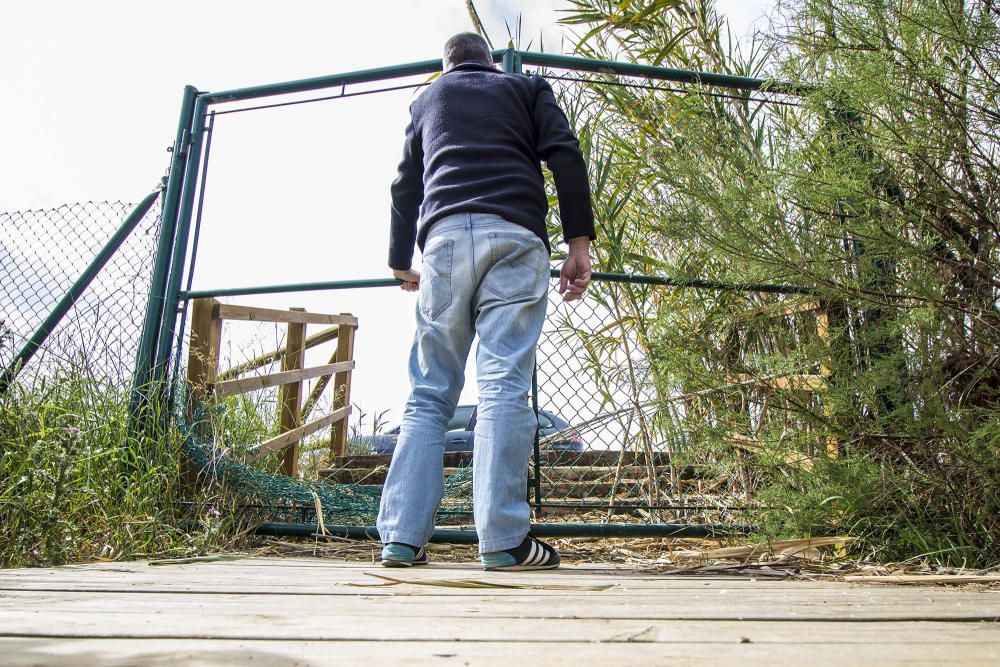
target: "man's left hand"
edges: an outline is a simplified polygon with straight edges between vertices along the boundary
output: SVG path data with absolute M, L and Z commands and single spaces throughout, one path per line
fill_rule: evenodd
M 420 273 L 412 269 L 404 270 L 393 269 L 393 276 L 397 279 L 403 281 L 400 286 L 403 291 L 412 292 L 418 291 L 419 287 Z

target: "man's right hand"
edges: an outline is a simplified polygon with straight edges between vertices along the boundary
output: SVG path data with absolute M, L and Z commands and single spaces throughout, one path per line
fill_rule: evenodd
M 403 282 L 399 285 L 403 291 L 412 292 L 418 291 L 419 287 L 420 273 L 412 269 L 404 270 L 393 269 L 393 277 Z
M 591 279 L 591 264 L 589 256 L 590 241 L 587 236 L 573 238 L 568 241 L 569 251 L 567 258 L 563 264 L 561 270 L 559 291 L 565 302 L 581 299 L 589 284 Z

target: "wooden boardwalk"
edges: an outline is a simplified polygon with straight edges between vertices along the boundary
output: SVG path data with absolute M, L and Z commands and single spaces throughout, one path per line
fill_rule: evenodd
M 423 568 L 389 570 L 365 564 L 313 559 L 248 558 L 239 560 L 153 567 L 144 562 L 83 565 L 49 569 L 0 570 L 0 665 L 503 665 L 507 667 L 567 665 L 823 665 L 896 664 L 919 665 L 1000 665 L 1000 590 L 850 584 L 642 574 L 620 566 L 575 566 L 547 572 L 485 573 L 473 565 L 438 564 Z M 372 574 L 443 582 L 470 579 L 525 588 L 458 588 L 415 583 L 382 587 Z

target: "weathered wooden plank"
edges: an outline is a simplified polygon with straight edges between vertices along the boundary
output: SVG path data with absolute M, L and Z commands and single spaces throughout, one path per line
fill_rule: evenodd
M 204 400 L 206 391 L 216 380 L 220 353 L 221 321 L 213 317 L 213 310 L 219 303 L 214 299 L 198 299 L 193 302 L 188 367 L 188 380 L 191 386 L 192 398 L 196 400 Z
M 352 372 L 337 372 L 334 381 L 334 391 L 332 408 L 340 408 L 350 405 L 350 394 L 352 378 Z M 345 362 L 353 359 L 356 325 L 356 320 L 354 326 L 342 326 L 338 339 L 336 358 L 337 362 Z M 331 453 L 334 457 L 346 455 L 348 428 L 347 419 L 333 425 L 330 439 Z
M 979 575 L 957 574 L 955 575 L 904 575 L 870 576 L 860 575 L 844 577 L 846 581 L 853 582 L 875 584 L 909 584 L 932 585 L 948 584 L 955 585 L 980 584 L 989 584 L 1000 583 L 1000 575 Z
M 672 579 L 649 579 L 621 574 L 575 574 L 564 567 L 560 574 L 545 577 L 519 573 L 514 577 L 503 575 L 508 573 L 490 573 L 471 563 L 460 569 L 451 564 L 432 562 L 429 566 L 396 574 L 369 563 L 365 569 L 323 568 L 296 568 L 287 581 L 274 580 L 271 575 L 276 572 L 286 572 L 291 569 L 279 566 L 218 570 L 193 570 L 193 566 L 165 566 L 149 572 L 117 573 L 89 572 L 85 577 L 72 573 L 30 577 L 5 577 L 0 580 L 0 590 L 16 590 L 20 587 L 67 590 L 104 588 L 114 590 L 205 590 L 236 593 L 254 588 L 266 592 L 287 586 L 289 590 L 335 594 L 351 594 L 360 592 L 347 587 L 353 584 L 380 583 L 372 575 L 395 576 L 403 580 L 416 579 L 435 581 L 470 579 L 500 584 L 519 583 L 530 585 L 558 584 L 575 586 L 612 585 L 602 596 L 627 595 L 637 590 L 647 591 L 652 595 L 699 595 L 708 590 L 736 590 L 754 596 L 759 589 L 791 599 L 806 598 L 818 590 L 834 591 L 843 600 L 875 594 L 887 599 L 914 597 L 913 593 L 900 592 L 898 588 L 884 590 L 874 585 L 772 580 L 763 581 L 731 578 L 697 578 L 679 575 Z M 928 596 L 949 599 L 968 594 L 962 591 L 942 588 L 926 591 Z M 435 595 L 474 595 L 461 588 L 428 588 L 425 593 Z M 391 594 L 400 592 L 403 588 L 374 589 L 373 594 Z M 538 594 L 564 594 L 557 591 L 540 590 Z
M 420 611 L 419 601 L 410 605 L 409 614 L 392 618 L 391 637 L 387 637 L 387 620 L 376 615 L 345 615 L 327 606 L 295 609 L 258 607 L 238 608 L 219 608 L 206 601 L 187 608 L 161 608 L 95 609 L 86 613 L 40 609 L 25 610 L 20 617 L 10 613 L 0 613 L 4 625 L 0 635 L 80 637 L 85 638 L 153 638 L 236 639 L 261 636 L 274 640 L 403 641 L 485 641 L 538 642 L 540 621 L 534 618 L 483 618 L 475 615 L 436 617 L 440 622 L 429 624 Z M 1000 623 L 904 622 L 843 623 L 835 621 L 699 621 L 681 620 L 545 618 L 543 639 L 550 642 L 565 641 L 622 642 L 641 634 L 643 642 L 738 643 L 744 636 L 759 642 L 801 644 L 807 636 L 810 641 L 892 643 L 912 642 L 923 643 L 946 642 L 955 644 L 1000 643 Z
M 351 407 L 347 406 L 334 411 L 323 417 L 281 434 L 260 444 L 256 450 L 246 458 L 247 462 L 256 462 L 273 452 L 278 451 L 331 424 L 348 417 L 351 411 Z
M 353 369 L 356 362 L 350 361 L 323 365 L 296 370 L 283 371 L 261 376 L 235 379 L 216 383 L 214 389 L 215 397 L 220 399 L 230 396 L 301 381 Z
M 539 639 L 526 642 L 355 641 L 311 641 L 291 642 L 265 639 L 217 640 L 177 639 L 54 639 L 0 638 L 0 651 L 9 667 L 37 666 L 166 664 L 191 666 L 214 665 L 253 665 L 276 666 L 341 664 L 346 665 L 488 665 L 535 664 L 550 667 L 579 667 L 583 665 L 613 665 L 617 667 L 664 665 L 732 666 L 750 667 L 759 665 L 798 664 L 842 667 L 846 665 L 974 665 L 978 667 L 997 663 L 1000 651 L 995 643 L 953 645 L 946 643 L 861 643 L 817 641 L 799 644 L 769 643 L 742 636 L 737 642 L 645 642 L 641 634 L 613 642 L 585 641 L 557 642 L 544 640 L 544 628 L 539 628 Z M 265 613 L 259 620 L 264 627 L 272 620 Z M 386 622 L 387 632 L 391 632 L 391 621 Z
M 745 315 L 751 317 L 778 318 L 816 311 L 820 309 L 820 303 L 813 301 L 786 300 L 786 301 L 764 304 L 760 306 L 751 308 Z
M 279 583 L 266 580 L 275 573 L 251 573 L 255 579 L 244 578 L 218 582 L 205 577 L 175 583 L 136 578 L 132 580 L 89 579 L 85 589 L 76 581 L 55 580 L 44 582 L 33 581 L 7 582 L 0 584 L 0 594 L 14 604 L 14 599 L 27 595 L 41 599 L 61 595 L 101 596 L 106 593 L 139 594 L 143 593 L 160 594 L 182 593 L 224 595 L 270 595 L 274 594 L 344 596 L 360 595 L 393 596 L 402 593 L 437 597 L 474 598 L 481 594 L 477 589 L 402 586 L 366 590 L 356 585 L 378 583 L 370 578 L 339 581 L 309 571 L 299 572 L 294 576 L 315 576 L 320 580 L 314 584 L 299 582 Z M 637 595 L 662 598 L 660 602 L 696 598 L 709 591 L 716 595 L 720 589 L 692 583 L 684 587 L 665 588 L 646 585 L 641 582 L 624 584 L 619 588 L 602 591 L 602 598 L 627 598 Z M 843 584 L 830 586 L 818 585 L 795 591 L 777 589 L 769 590 L 768 594 L 781 596 L 791 601 L 810 601 L 817 598 L 824 599 Z M 757 590 L 746 585 L 727 585 L 725 594 L 757 596 Z M 538 590 L 533 592 L 537 597 L 570 599 L 574 594 L 556 590 Z M 600 585 L 600 580 L 573 580 L 561 583 L 583 586 Z M 890 594 L 880 599 L 887 602 L 911 601 L 912 597 Z M 501 597 L 522 595 L 521 591 L 497 589 L 495 595 Z M 846 603 L 868 601 L 862 597 L 851 597 L 841 600 Z M 954 601 L 932 596 L 926 600 L 950 603 Z M 468 578 L 483 579 L 471 573 Z
M 980 597 L 977 592 L 940 588 L 920 592 L 898 586 L 889 587 L 861 584 L 850 584 L 829 580 L 769 580 L 715 575 L 675 574 L 639 571 L 628 565 L 573 564 L 565 563 L 559 570 L 510 573 L 484 572 L 476 561 L 452 563 L 433 562 L 436 557 L 432 546 L 430 566 L 397 572 L 376 567 L 373 562 L 348 562 L 319 558 L 295 557 L 248 557 L 237 560 L 195 563 L 183 565 L 153 566 L 143 561 L 90 563 L 51 568 L 0 569 L 0 588 L 50 584 L 71 589 L 74 585 L 91 588 L 96 584 L 116 585 L 124 588 L 143 584 L 168 586 L 180 584 L 190 586 L 207 582 L 215 586 L 278 585 L 284 587 L 325 590 L 348 583 L 373 583 L 370 574 L 437 580 L 472 578 L 500 583 L 521 582 L 530 583 L 615 584 L 606 594 L 640 589 L 672 595 L 682 591 L 753 589 L 784 597 L 816 589 L 831 589 L 842 597 L 876 594 L 882 597 L 902 596 L 915 599 L 929 599 L 939 595 L 949 599 L 960 599 L 964 596 Z M 355 547 L 367 546 L 375 557 L 381 547 L 377 542 L 353 543 Z M 464 594 L 463 589 L 429 589 L 438 594 L 442 591 Z M 278 580 L 273 576 L 276 572 L 292 572 Z M 398 593 L 398 587 L 372 590 Z
M 302 384 L 300 380 L 283 384 L 279 392 L 279 429 L 282 433 L 278 438 L 285 437 L 280 446 L 272 440 L 267 442 L 272 444 L 271 449 L 263 445 L 257 451 L 267 453 L 283 450 L 281 472 L 288 477 L 296 477 L 298 473 L 298 444 L 300 437 L 287 437 L 296 431 L 301 424 Z M 293 373 L 301 370 L 304 364 L 304 354 L 305 324 L 293 321 L 287 324 L 286 341 L 286 351 L 282 358 L 281 370 L 285 373 Z M 291 313 L 304 313 L 304 308 L 290 308 Z M 259 460 L 263 456 L 252 459 Z
M 287 348 L 284 346 L 274 351 L 266 353 L 248 361 L 239 364 L 219 373 L 217 377 L 219 381 L 233 379 L 244 373 L 248 372 L 280 360 L 285 353 Z M 322 330 L 305 338 L 304 348 L 310 349 L 338 337 L 339 326 L 334 326 Z
M 189 419 L 195 420 L 200 404 L 210 396 L 211 386 L 215 383 L 219 364 L 222 329 L 222 322 L 213 316 L 214 309 L 218 302 L 214 299 L 196 299 L 192 305 L 192 318 L 188 359 L 188 375 L 189 391 L 186 408 Z M 200 479 L 200 467 L 184 453 L 181 458 L 181 467 L 185 485 L 191 488 L 197 487 Z M 205 436 L 211 427 L 207 421 L 201 419 L 193 423 L 194 432 L 200 436 Z
M 76 586 L 92 589 L 99 587 L 124 591 L 143 586 L 156 586 L 172 590 L 183 585 L 185 590 L 203 590 L 206 583 L 214 590 L 245 590 L 248 585 L 266 592 L 277 586 L 282 589 L 332 592 L 346 583 L 373 583 L 368 573 L 383 574 L 387 572 L 369 562 L 341 562 L 324 559 L 249 559 L 227 563 L 224 569 L 207 563 L 179 566 L 151 567 L 141 562 L 141 569 L 129 569 L 117 566 L 76 566 L 71 568 L 7 570 L 0 571 L 0 589 L 16 590 L 20 587 L 44 587 L 71 590 Z M 599 569 L 565 564 L 555 573 L 521 572 L 513 579 L 507 574 L 487 573 L 475 562 L 453 563 L 433 562 L 437 555 L 431 552 L 432 563 L 427 567 L 411 570 L 400 576 L 436 580 L 471 578 L 502 583 L 516 582 L 537 583 L 551 582 L 590 585 L 614 583 L 615 587 L 604 593 L 610 595 L 641 590 L 656 594 L 672 595 L 682 591 L 693 591 L 699 594 L 709 587 L 738 590 L 766 585 L 768 593 L 784 596 L 817 589 L 833 589 L 839 592 L 867 589 L 862 585 L 846 586 L 841 582 L 791 580 L 762 582 L 744 577 L 677 575 L 667 576 L 634 572 L 623 566 Z M 456 595 L 473 594 L 461 589 L 440 589 Z M 381 547 L 373 542 L 370 546 L 373 562 Z M 280 582 L 273 578 L 275 572 L 287 573 Z M 378 589 L 390 595 L 393 589 Z
M 759 377 L 748 374 L 735 374 L 726 378 L 729 383 L 754 383 L 758 385 L 771 387 L 776 389 L 806 391 L 824 391 L 827 387 L 827 379 L 824 375 L 810 374 L 770 377 Z
M 379 589 L 365 589 L 356 585 L 378 583 L 371 579 L 352 581 L 321 581 L 317 584 L 264 582 L 272 573 L 255 575 L 259 580 L 241 580 L 214 582 L 207 579 L 173 583 L 144 580 L 125 581 L 93 580 L 83 589 L 78 582 L 57 581 L 45 582 L 23 582 L 0 585 L 1 607 L 6 604 L 17 606 L 20 598 L 41 600 L 61 596 L 100 597 L 106 594 L 154 594 L 261 595 L 286 594 L 292 596 L 397 596 L 401 594 L 456 598 L 478 598 L 480 590 L 443 587 L 416 587 L 404 586 Z M 709 592 L 714 595 L 756 596 L 759 592 L 747 586 L 727 586 L 726 593 L 718 593 L 719 589 L 693 585 L 683 588 L 664 589 L 642 585 L 628 585 L 602 592 L 602 598 L 622 600 L 639 595 L 658 598 L 664 604 L 682 600 L 690 601 Z M 808 602 L 817 598 L 825 600 L 837 586 L 813 586 L 798 591 L 774 590 L 767 594 L 782 596 L 792 602 Z M 556 600 L 573 598 L 574 594 L 563 591 L 537 590 L 532 593 L 538 597 Z M 910 602 L 914 598 L 889 594 L 881 600 L 887 603 Z M 490 594 L 499 597 L 517 597 L 524 592 L 499 589 Z M 845 603 L 868 603 L 862 596 L 841 600 Z M 596 582 L 574 580 L 569 584 L 583 586 L 600 585 Z M 952 603 L 957 601 L 931 597 L 923 601 Z M 309 576 L 311 572 L 300 572 L 295 576 Z
M 119 576 L 88 574 L 83 584 L 79 577 L 62 576 L 45 578 L 5 578 L 0 581 L 0 590 L 15 593 L 19 590 L 43 591 L 48 590 L 101 590 L 125 592 L 147 590 L 225 592 L 268 592 L 287 590 L 291 592 L 315 592 L 333 595 L 359 593 L 349 585 L 379 583 L 365 573 L 384 573 L 368 565 L 369 569 L 352 571 L 305 568 L 274 568 L 250 569 L 220 573 L 174 570 L 170 578 L 142 573 Z M 649 581 L 624 575 L 564 576 L 548 578 L 520 576 L 513 581 L 530 584 L 556 583 L 582 586 L 614 583 L 615 587 L 603 592 L 603 597 L 627 596 L 641 590 L 644 594 L 670 596 L 701 595 L 707 590 L 724 590 L 753 595 L 765 584 L 744 579 L 705 579 L 680 576 L 671 581 L 657 580 Z M 861 596 L 857 593 L 844 593 L 855 590 L 874 590 L 874 587 L 844 584 L 839 582 L 796 582 L 767 581 L 765 590 L 771 595 L 807 599 L 818 591 L 835 591 L 842 597 Z M 411 571 L 410 577 L 434 580 L 444 580 L 465 578 L 502 583 L 513 580 L 491 577 L 480 568 L 462 570 L 446 567 L 451 576 L 436 575 L 433 570 L 447 570 L 444 565 Z M 449 589 L 427 589 L 426 594 L 458 596 L 478 594 L 461 588 Z M 371 594 L 397 594 L 402 588 L 372 589 Z M 884 599 L 910 599 L 891 590 L 883 594 Z M 272 580 L 274 572 L 288 573 L 288 581 Z M 541 595 L 565 595 L 555 591 L 537 591 Z
M 205 585 L 199 591 L 185 592 L 182 586 L 149 590 L 135 586 L 130 591 L 88 591 L 77 593 L 64 591 L 38 592 L 29 597 L 7 595 L 0 602 L 0 610 L 16 618 L 26 609 L 44 609 L 84 615 L 98 610 L 137 609 L 151 597 L 157 599 L 157 608 L 186 610 L 198 605 L 232 611 L 250 607 L 297 614 L 312 610 L 316 613 L 348 615 L 398 617 L 414 613 L 414 599 L 433 607 L 435 618 L 466 617 L 473 608 L 478 618 L 534 618 L 540 622 L 553 618 L 600 619 L 794 621 L 874 622 L 879 621 L 993 621 L 1000 618 L 994 598 L 984 595 L 948 600 L 938 596 L 921 600 L 919 596 L 884 598 L 877 596 L 843 598 L 836 594 L 774 597 L 766 593 L 751 596 L 745 591 L 706 590 L 699 593 L 654 595 L 647 591 L 629 596 L 612 596 L 597 592 L 579 592 L 526 590 L 501 593 L 496 589 L 474 589 L 475 594 L 454 595 L 447 587 L 400 587 L 390 590 L 331 585 L 327 591 L 276 590 L 266 593 L 244 591 L 211 593 Z
M 226 304 L 218 304 L 215 308 L 215 314 L 217 318 L 227 320 L 253 321 L 283 323 L 312 324 L 345 325 L 353 327 L 357 327 L 357 317 L 343 314 L 339 315 L 324 314 L 301 311 L 292 311 Z

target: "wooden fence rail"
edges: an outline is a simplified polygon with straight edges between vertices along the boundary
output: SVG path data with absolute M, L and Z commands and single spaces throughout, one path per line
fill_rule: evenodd
M 279 387 L 279 435 L 261 443 L 244 458 L 248 462 L 256 462 L 273 453 L 282 453 L 282 473 L 294 477 L 298 472 L 298 446 L 302 439 L 326 427 L 331 427 L 331 457 L 346 455 L 351 376 L 355 366 L 353 355 L 354 338 L 358 323 L 356 317 L 345 313 L 334 315 L 307 312 L 299 307 L 285 310 L 223 304 L 214 299 L 194 300 L 188 371 L 192 409 L 199 402 L 211 402 L 266 388 Z M 225 320 L 285 323 L 287 327 L 285 345 L 225 371 L 219 371 L 222 325 Z M 304 367 L 305 350 L 334 340 L 338 341 L 328 363 L 311 367 Z M 331 413 L 304 423 L 332 379 L 334 388 Z M 281 371 L 253 377 L 239 376 L 280 361 Z M 306 327 L 310 324 L 333 325 L 307 338 Z M 304 381 L 317 379 L 309 398 L 303 403 Z
M 832 414 L 826 393 L 829 387 L 832 372 L 830 360 L 827 355 L 819 362 L 819 374 L 800 374 L 771 377 L 759 377 L 749 374 L 734 374 L 726 379 L 732 383 L 752 383 L 778 390 L 816 392 L 823 396 L 823 413 L 827 418 Z M 811 300 L 802 301 L 785 301 L 763 305 L 749 314 L 767 319 L 775 319 L 813 313 L 815 317 L 816 334 L 828 351 L 830 344 L 829 317 L 825 305 Z M 747 449 L 758 449 L 762 446 L 757 443 L 755 437 L 738 433 L 731 433 L 730 437 L 735 446 Z M 825 441 L 827 457 L 834 461 L 840 454 L 840 446 L 836 438 L 830 436 Z M 808 461 L 792 453 L 791 458 L 796 460 Z M 764 411 L 759 418 L 762 424 L 767 407 L 765 403 Z

